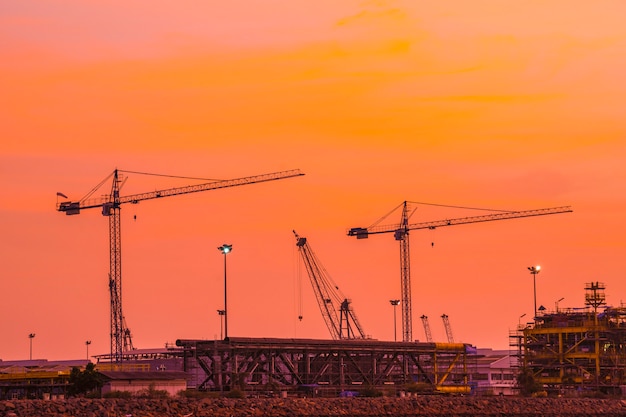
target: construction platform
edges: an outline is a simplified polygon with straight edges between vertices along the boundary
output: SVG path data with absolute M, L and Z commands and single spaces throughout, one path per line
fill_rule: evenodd
M 512 351 L 519 359 L 520 372 L 526 372 L 548 392 L 579 391 L 597 391 L 613 394 L 621 393 L 626 387 L 626 306 L 612 307 L 606 306 L 604 292 L 604 284 L 597 282 L 586 284 L 585 307 L 560 309 L 538 314 L 533 322 L 522 325 L 510 335 Z
M 277 391 L 289 393 L 305 392 L 322 395 L 335 395 L 348 391 L 358 391 L 369 389 L 402 391 L 411 390 L 447 393 L 470 394 L 470 376 L 469 365 L 475 361 L 476 349 L 468 344 L 455 343 L 389 342 L 366 339 L 332 340 L 230 337 L 224 340 L 200 340 L 182 339 L 176 341 L 176 345 L 160 349 L 137 350 L 124 352 L 120 363 L 111 362 L 107 354 L 98 356 L 97 370 L 124 370 L 138 367 L 149 363 L 152 370 L 184 371 L 187 375 L 188 388 L 211 391 L 228 391 L 236 389 L 249 392 L 260 392 Z
M 163 370 L 184 370 L 188 376 L 188 388 L 215 391 L 226 391 L 236 389 L 247 391 L 315 392 L 331 394 L 366 389 L 383 389 L 406 390 L 408 386 L 420 387 L 424 390 L 451 393 L 470 393 L 468 358 L 475 354 L 475 348 L 463 343 L 437 343 L 389 342 L 367 339 L 333 340 L 230 337 L 225 340 L 177 340 L 176 346 L 159 352 L 125 352 L 121 366 L 134 366 L 149 359 L 153 364 L 160 358 Z M 98 369 L 106 367 L 106 363 L 99 362 Z

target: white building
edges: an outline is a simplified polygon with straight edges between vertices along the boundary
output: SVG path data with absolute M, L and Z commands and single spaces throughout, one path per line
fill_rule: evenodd
M 513 395 L 517 394 L 516 386 L 517 360 L 516 356 L 511 356 L 510 351 L 506 350 L 495 350 L 488 348 L 477 348 L 476 362 L 471 365 L 474 370 L 471 376 L 471 381 L 476 395 Z

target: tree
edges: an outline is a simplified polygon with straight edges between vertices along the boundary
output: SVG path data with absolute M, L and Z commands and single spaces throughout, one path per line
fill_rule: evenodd
M 522 368 L 517 377 L 517 385 L 520 390 L 520 394 L 524 396 L 529 396 L 533 394 L 543 390 L 543 386 L 535 380 L 534 374 L 530 368 Z
M 90 362 L 86 367 L 84 371 L 82 371 L 77 367 L 72 368 L 69 379 L 70 385 L 68 389 L 68 395 L 75 396 L 94 392 L 100 389 L 104 383 L 102 377 L 95 369 L 95 364 Z

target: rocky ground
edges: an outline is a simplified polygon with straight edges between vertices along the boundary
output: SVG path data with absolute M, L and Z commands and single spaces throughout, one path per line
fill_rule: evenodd
M 0 401 L 0 417 L 168 417 L 172 416 L 203 417 L 324 417 L 347 416 L 367 417 L 388 416 L 411 416 L 420 417 L 443 416 L 458 417 L 481 416 L 534 417 L 568 416 L 601 416 L 605 417 L 626 416 L 626 400 L 608 399 L 532 398 L 492 397 L 456 397 L 425 396 L 406 398 L 301 398 L 229 399 L 225 398 L 209 399 L 174 398 L 163 399 L 89 399 Z

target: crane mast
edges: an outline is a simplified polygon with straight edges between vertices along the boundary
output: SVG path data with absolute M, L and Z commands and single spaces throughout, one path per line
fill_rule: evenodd
M 410 216 L 407 204 L 403 205 L 400 227 L 394 233 L 394 237 L 400 244 L 400 266 L 401 286 L 402 308 L 402 325 L 403 341 L 409 341 L 413 340 L 412 333 L 412 299 L 411 295 L 410 262 L 409 232 L 408 221 Z
M 110 349 L 112 360 L 115 355 L 115 362 L 119 362 L 124 348 L 126 330 L 122 310 L 122 289 L 121 256 L 121 222 L 119 196 L 121 186 L 118 171 L 115 169 L 114 174 L 109 202 L 102 205 L 102 216 L 108 216 L 109 225 L 110 267 L 109 279 L 110 297 L 110 345 Z
M 366 338 L 365 334 L 354 312 L 350 306 L 350 301 L 341 294 L 338 287 L 334 282 L 310 247 L 305 237 L 301 237 L 293 230 L 296 240 L 296 245 L 300 253 L 305 266 L 315 294 L 317 302 L 327 327 L 331 335 L 334 340 L 348 339 L 361 339 Z
M 121 250 L 122 241 L 121 236 L 121 205 L 127 203 L 137 204 L 141 201 L 165 197 L 251 184 L 277 180 L 304 175 L 299 169 L 226 180 L 220 180 L 199 184 L 172 188 L 125 196 L 120 195 L 121 188 L 127 177 L 123 179 L 119 176 L 120 171 L 116 169 L 107 179 L 112 176 L 112 182 L 110 194 L 99 198 L 85 198 L 78 201 L 64 201 L 57 203 L 57 211 L 63 212 L 67 215 L 78 215 L 82 209 L 101 208 L 103 216 L 109 217 L 109 255 L 110 261 L 109 282 L 111 311 L 110 316 L 111 336 L 110 349 L 111 361 L 120 362 L 124 351 L 133 348 L 130 330 L 126 326 L 122 308 L 122 273 Z M 61 193 L 56 194 L 65 197 Z
M 408 200 L 404 202 L 374 224 L 366 228 L 356 227 L 348 230 L 347 235 L 356 237 L 358 239 L 365 239 L 374 234 L 394 233 L 394 239 L 400 243 L 400 270 L 402 301 L 402 324 L 403 342 L 412 341 L 412 319 L 410 262 L 409 239 L 409 232 L 413 230 L 427 229 L 431 230 L 442 227 L 520 218 L 572 212 L 571 206 L 567 206 L 521 211 L 505 211 L 487 215 L 453 218 L 417 223 L 409 223 L 409 219 L 416 209 L 410 210 Z M 378 223 L 400 207 L 402 207 L 400 222 L 392 225 L 379 225 Z

